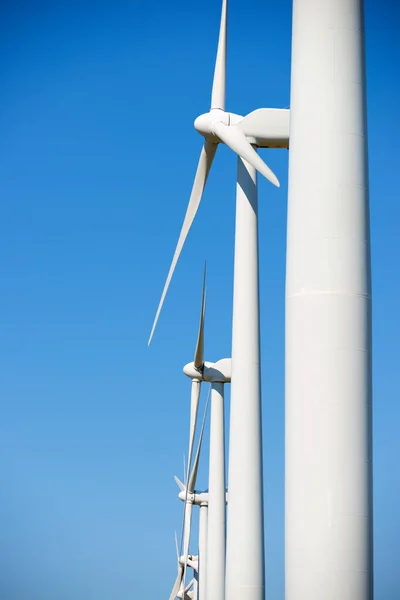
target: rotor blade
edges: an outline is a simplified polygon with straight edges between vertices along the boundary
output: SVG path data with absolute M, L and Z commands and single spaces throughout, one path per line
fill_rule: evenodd
M 195 353 L 194 360 L 194 367 L 199 370 L 203 369 L 204 361 L 204 326 L 205 308 L 206 292 L 205 288 L 206 282 L 206 264 L 205 262 L 204 269 L 202 295 L 201 309 L 199 327 L 198 336 Z
M 185 498 L 181 526 L 181 532 L 180 537 L 179 550 L 182 551 L 184 535 L 185 515 L 185 509 L 187 498 L 187 482 L 189 475 L 187 471 L 186 466 L 185 454 L 183 454 L 183 464 L 184 480 Z
M 185 528 L 184 535 L 184 554 L 183 552 L 184 560 L 183 583 L 183 591 L 185 588 L 186 578 L 188 558 L 189 552 L 189 548 L 191 529 L 191 522 L 192 510 L 193 506 L 192 502 L 185 503 L 185 521 L 184 530 Z
M 184 503 L 184 510 L 182 523 L 181 540 L 180 545 L 181 549 L 184 538 L 185 530 L 185 514 L 188 496 L 188 490 L 187 483 L 189 478 L 190 466 L 192 461 L 193 447 L 194 442 L 197 419 L 198 408 L 200 396 L 201 382 L 197 380 L 193 379 L 192 382 L 191 396 L 190 419 L 189 442 L 189 453 L 187 465 L 187 468 L 184 467 L 185 498 Z
M 198 408 L 200 396 L 201 386 L 201 381 L 194 379 L 192 381 L 191 397 L 190 416 L 189 443 L 189 453 L 188 458 L 186 475 L 186 479 L 185 483 L 187 483 L 191 467 L 193 450 L 193 446 L 194 442 L 197 419 Z
M 217 144 L 210 143 L 206 140 L 202 149 L 190 198 L 178 241 L 162 294 L 158 307 L 150 335 L 148 345 L 150 345 L 155 329 L 163 304 L 170 282 L 178 260 L 183 246 L 198 209 L 210 169 L 216 152 Z
M 220 109 L 225 110 L 226 73 L 226 57 L 227 35 L 227 0 L 223 0 L 218 45 L 213 82 L 211 102 L 211 109 Z
M 174 478 L 180 490 L 183 491 L 185 490 L 185 486 L 175 474 Z
M 202 425 L 199 438 L 197 449 L 193 466 L 189 479 L 188 478 L 187 492 L 194 493 L 194 489 L 196 481 L 199 462 L 200 455 L 203 436 L 209 402 L 210 397 L 211 387 L 210 387 L 207 399 L 203 417 Z
M 183 575 L 184 570 L 182 565 L 178 562 L 178 572 L 177 577 L 174 584 L 169 600 L 175 600 L 181 586 Z
M 280 183 L 275 175 L 269 167 L 264 162 L 250 143 L 241 129 L 236 126 L 228 126 L 221 122 L 215 122 L 213 125 L 213 132 L 232 150 L 251 165 L 276 186 L 280 188 Z
M 179 566 L 179 552 L 177 536 L 176 530 L 174 533 L 175 539 L 175 546 L 176 548 L 177 562 Z

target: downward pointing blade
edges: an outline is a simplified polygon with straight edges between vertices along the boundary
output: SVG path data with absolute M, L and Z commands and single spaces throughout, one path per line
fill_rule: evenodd
M 273 184 L 278 187 L 280 187 L 280 183 L 275 175 L 269 167 L 264 162 L 249 142 L 243 132 L 236 126 L 228 126 L 221 122 L 215 122 L 213 125 L 213 131 L 229 148 L 250 164 L 264 176 Z
M 193 506 L 192 501 L 188 500 L 188 493 L 194 493 L 194 488 L 197 476 L 200 453 L 204 429 L 210 397 L 211 387 L 208 394 L 208 395 L 204 412 L 201 430 L 193 468 L 189 478 L 188 484 L 186 488 L 183 523 L 182 528 L 182 534 L 184 542 L 183 554 L 185 563 L 184 566 L 184 576 L 183 580 L 185 583 L 186 576 L 186 572 L 189 549 L 192 508 Z
M 201 382 L 197 380 L 193 379 L 192 381 L 191 398 L 190 428 L 189 437 L 189 453 L 187 465 L 187 471 L 185 475 L 186 484 L 188 480 L 191 467 L 193 451 L 193 446 L 194 442 L 197 419 L 198 408 L 200 396 L 201 386 Z
M 201 309 L 198 336 L 195 353 L 194 360 L 194 367 L 199 370 L 203 369 L 204 361 L 204 328 L 205 306 L 205 302 L 206 294 L 205 296 L 206 273 L 206 264 L 204 268 Z
M 183 566 L 178 563 L 178 574 L 173 587 L 169 600 L 175 600 L 181 586 L 183 575 L 184 569 L 183 571 Z
M 216 152 L 217 144 L 215 144 L 205 141 L 200 157 L 191 195 L 182 227 L 170 268 L 153 324 L 148 343 L 148 346 L 152 339 L 165 297 L 174 271 L 183 246 L 198 209 L 210 169 Z
M 191 398 L 189 444 L 189 450 L 188 461 L 186 467 L 186 469 L 184 464 L 185 499 L 185 502 L 183 516 L 181 536 L 181 548 L 186 531 L 186 525 L 185 521 L 186 517 L 186 510 L 188 495 L 188 487 L 187 485 L 189 477 L 191 463 L 192 461 L 193 447 L 196 429 L 198 408 L 200 396 L 200 391 L 201 385 L 200 381 L 193 379 L 192 381 Z
M 192 509 L 193 505 L 191 502 L 185 504 L 185 522 L 184 545 L 184 560 L 183 583 L 183 589 L 185 589 L 186 578 L 188 558 L 189 551 L 189 547 L 191 528 L 191 521 Z
M 200 454 L 208 406 L 210 394 L 209 393 L 207 400 L 202 423 L 202 426 L 200 434 L 195 458 L 192 471 L 190 475 L 186 492 L 186 501 L 185 518 L 184 531 L 185 529 L 184 538 L 184 559 L 185 563 L 184 565 L 183 586 L 185 587 L 189 547 L 191 528 L 192 502 L 187 502 L 188 492 L 193 494 L 196 481 L 199 463 Z
M 211 388 L 210 388 L 206 403 L 199 439 L 197 449 L 193 466 L 188 482 L 187 489 L 190 493 L 194 493 L 194 490 L 196 482 L 200 455 L 203 436 L 207 413 L 209 403 L 210 395 Z
M 212 91 L 211 109 L 220 109 L 225 110 L 226 71 L 227 20 L 227 0 L 223 0 L 222 7 L 219 38 Z

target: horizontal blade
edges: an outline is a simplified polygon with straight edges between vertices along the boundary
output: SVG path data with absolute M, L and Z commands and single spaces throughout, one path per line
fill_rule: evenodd
M 212 90 L 211 109 L 220 109 L 225 110 L 226 75 L 226 57 L 227 35 L 227 0 L 223 0 L 222 6 L 220 28 L 217 53 Z
M 205 288 L 206 282 L 206 263 L 204 269 L 202 295 L 201 309 L 199 327 L 198 336 L 195 353 L 194 360 L 194 367 L 199 370 L 203 369 L 204 363 L 204 328 L 205 308 L 206 292 Z
M 232 150 L 251 165 L 277 187 L 280 187 L 279 181 L 271 169 L 267 166 L 247 139 L 243 131 L 236 126 L 228 126 L 221 122 L 215 122 L 213 125 L 213 132 Z
M 155 329 L 164 301 L 167 291 L 178 260 L 185 241 L 198 209 L 210 169 L 216 152 L 217 144 L 215 144 L 205 141 L 200 157 L 191 195 L 178 241 L 169 271 L 157 310 L 148 343 L 148 346 L 152 339 Z
M 208 395 L 204 412 L 201 430 L 198 443 L 197 449 L 193 466 L 188 482 L 187 490 L 191 493 L 194 493 L 194 490 L 196 482 L 200 455 L 203 436 L 206 419 L 210 396 L 211 389 L 210 387 Z

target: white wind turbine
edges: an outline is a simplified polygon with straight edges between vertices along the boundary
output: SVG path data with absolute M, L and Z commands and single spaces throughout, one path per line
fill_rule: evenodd
M 177 546 L 178 570 L 177 577 L 170 596 L 170 600 L 172 600 L 176 597 L 183 597 L 188 587 L 186 584 L 187 567 L 194 568 L 196 574 L 198 571 L 198 558 L 189 554 L 192 518 L 192 512 L 195 501 L 195 487 L 197 476 L 201 449 L 209 400 L 208 396 L 205 408 L 204 415 L 195 456 L 190 474 L 185 473 L 185 485 L 176 477 L 174 478 L 181 490 L 180 498 L 184 501 L 184 506 L 181 540 L 181 545 L 183 542 L 183 555 L 179 556 Z M 204 320 L 204 285 L 203 288 L 203 296 L 201 324 Z M 201 531 L 203 535 L 204 524 L 200 523 Z M 208 498 L 202 498 L 202 503 L 208 502 Z M 206 516 L 203 510 L 202 517 Z M 195 430 L 193 430 L 193 437 L 194 439 Z M 197 589 L 197 581 L 194 589 Z
M 186 238 L 197 212 L 212 163 L 219 143 L 224 143 L 240 157 L 262 174 L 275 185 L 279 187 L 278 179 L 257 153 L 255 147 L 269 147 L 288 148 L 289 111 L 285 109 L 270 109 L 264 108 L 253 111 L 244 117 L 237 114 L 225 111 L 226 65 L 227 11 L 227 0 L 223 0 L 218 47 L 211 98 L 211 107 L 209 112 L 199 116 L 194 123 L 195 128 L 205 139 L 194 181 L 190 198 L 178 241 L 154 320 L 149 339 L 148 344 L 151 342 L 165 298 L 174 271 Z
M 196 582 L 196 593 L 201 600 L 205 599 L 205 588 L 204 584 L 206 579 L 207 553 L 207 534 L 208 512 L 208 492 L 201 492 L 195 491 L 189 495 L 186 486 L 175 475 L 175 479 L 180 491 L 178 497 L 185 503 L 188 495 L 193 506 L 199 506 L 199 541 L 198 556 L 188 555 L 187 566 L 194 570 Z M 177 548 L 178 563 L 180 561 L 184 568 L 185 563 L 185 556 L 179 556 Z M 177 596 L 178 598 L 183 592 L 183 573 L 182 571 L 181 586 Z M 193 581 L 189 584 L 185 589 L 189 588 Z
M 229 505 L 227 526 L 226 575 L 226 597 L 230 600 L 240 600 L 252 589 L 252 600 L 264 600 L 263 489 L 262 462 L 260 366 L 258 261 L 257 188 L 256 169 L 274 184 L 279 185 L 277 178 L 257 154 L 255 147 L 287 148 L 289 139 L 289 111 L 284 109 L 258 109 L 245 117 L 225 111 L 227 1 L 223 0 L 220 32 L 212 91 L 210 112 L 195 119 L 195 128 L 205 139 L 184 221 L 150 335 L 150 343 L 180 253 L 197 211 L 218 144 L 223 142 L 238 155 L 234 277 L 232 353 L 232 377 L 229 464 Z
M 225 571 L 226 537 L 226 495 L 225 472 L 225 446 L 224 423 L 224 385 L 231 381 L 231 359 L 223 359 L 215 363 L 204 362 L 202 380 L 211 383 L 210 449 L 209 454 L 209 484 L 207 497 L 208 503 L 207 552 L 206 570 L 203 561 L 200 573 L 200 598 L 207 598 L 207 600 L 219 600 L 225 598 Z M 189 363 L 184 369 L 186 375 L 193 377 L 195 373 L 193 363 Z M 194 503 L 200 503 L 202 498 L 194 493 Z M 185 487 L 181 487 L 182 495 Z M 177 480 L 178 485 L 183 485 Z
M 175 476 L 176 481 L 180 490 L 179 498 L 186 503 L 200 507 L 199 536 L 199 557 L 198 572 L 200 595 L 200 600 L 204 599 L 211 600 L 224 597 L 225 577 L 226 505 L 225 467 L 224 420 L 224 384 L 230 382 L 231 376 L 231 359 L 223 359 L 215 363 L 204 362 L 200 379 L 211 384 L 210 448 L 209 455 L 209 485 L 208 492 L 198 492 L 185 485 Z M 205 300 L 205 273 L 204 273 L 200 327 L 202 345 L 204 346 Z M 199 372 L 192 361 L 184 367 L 184 373 L 193 380 L 199 378 Z M 199 461 L 197 450 L 196 461 Z
M 199 492 L 195 490 L 188 492 L 188 488 L 175 476 L 176 481 L 180 490 L 179 498 L 192 504 L 200 506 L 200 545 L 199 578 L 200 600 L 218 600 L 225 597 L 225 559 L 226 537 L 226 507 L 227 497 L 225 479 L 224 392 L 224 385 L 231 381 L 231 359 L 223 359 L 215 363 L 204 362 L 202 380 L 211 383 L 210 449 L 209 454 L 209 481 L 208 492 Z M 190 377 L 194 376 L 194 364 L 190 363 L 184 367 L 184 373 Z M 205 526 L 207 532 L 205 537 Z

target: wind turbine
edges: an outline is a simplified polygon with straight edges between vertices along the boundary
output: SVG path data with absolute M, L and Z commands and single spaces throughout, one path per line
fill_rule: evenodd
M 178 496 L 181 501 L 186 502 L 188 495 L 191 503 L 195 506 L 199 506 L 199 551 L 198 556 L 188 555 L 188 566 L 194 569 L 197 574 L 197 594 L 200 586 L 200 591 L 199 596 L 200 600 L 206 599 L 205 589 L 207 562 L 208 506 L 209 496 L 208 491 L 202 492 L 195 491 L 189 494 L 185 485 L 175 475 L 175 479 L 180 491 Z M 180 560 L 184 566 L 184 555 Z
M 180 497 L 184 503 L 184 507 L 182 527 L 183 552 L 183 556 L 178 558 L 178 574 L 170 598 L 172 600 L 180 593 L 184 594 L 186 587 L 186 576 L 188 566 L 198 571 L 198 559 L 189 554 L 189 549 L 191 533 L 192 515 L 192 510 L 196 500 L 195 489 L 204 430 L 209 400 L 209 395 L 206 402 L 202 424 L 192 469 L 187 479 L 185 474 L 185 485 L 175 476 L 175 479 L 181 491 Z M 202 497 L 203 504 L 209 499 Z
M 265 147 L 288 148 L 289 110 L 264 108 L 253 111 L 244 117 L 238 114 L 225 111 L 226 65 L 227 13 L 227 0 L 223 0 L 219 39 L 212 90 L 210 111 L 196 118 L 194 124 L 195 128 L 205 139 L 201 153 L 187 209 L 175 251 L 154 320 L 148 343 L 150 345 L 171 279 L 188 233 L 195 217 L 201 200 L 210 169 L 219 143 L 224 143 L 240 157 L 245 160 L 275 185 L 279 187 L 278 179 L 257 153 L 254 147 Z
M 224 419 L 224 385 L 231 381 L 231 360 L 227 358 L 214 363 L 203 361 L 201 380 L 211 384 L 210 448 L 209 455 L 209 482 L 208 493 L 189 492 L 192 503 L 200 506 L 200 539 L 204 520 L 207 513 L 207 561 L 205 555 L 204 549 L 201 557 L 200 584 L 200 599 L 205 598 L 209 600 L 225 600 L 225 558 L 226 536 L 226 505 Z M 199 377 L 199 373 L 194 361 L 184 366 L 184 373 L 193 380 Z M 205 277 L 203 281 L 201 322 L 202 339 L 204 345 Z M 179 497 L 183 500 L 187 499 L 188 495 L 187 487 L 175 477 L 177 483 L 180 489 Z M 208 511 L 202 517 L 202 507 Z
M 226 596 L 230 600 L 241 600 L 252 589 L 252 600 L 264 600 L 263 490 L 262 461 L 259 325 L 258 252 L 257 202 L 257 170 L 275 185 L 280 186 L 277 178 L 256 152 L 256 147 L 272 147 L 287 148 L 289 137 L 289 111 L 284 109 L 258 109 L 245 117 L 225 111 L 227 5 L 227 1 L 223 0 L 219 40 L 211 98 L 211 111 L 195 119 L 195 128 L 205 138 L 186 214 L 150 335 L 151 341 L 170 282 L 187 235 L 195 217 L 218 144 L 224 143 L 239 156 L 237 179 L 232 352 L 232 378 L 229 465 L 229 484 L 230 496 L 227 525 Z
M 224 600 L 225 596 L 226 515 L 225 453 L 224 432 L 224 385 L 231 381 L 231 359 L 222 359 L 215 363 L 205 362 L 202 375 L 203 380 L 211 384 L 210 448 L 209 455 L 209 485 L 207 498 L 208 502 L 207 557 L 206 578 L 201 571 L 200 578 L 200 591 L 206 590 L 205 597 L 209 600 Z M 193 377 L 194 364 L 190 363 L 184 367 L 184 371 L 189 377 Z M 198 497 L 195 503 L 200 503 L 202 497 Z
M 294 0 L 291 87 L 291 112 L 287 246 L 286 312 L 286 343 L 285 554 L 286 600 L 371 600 L 373 596 L 372 517 L 372 424 L 371 329 L 371 287 L 365 73 L 364 9 L 362 0 Z

